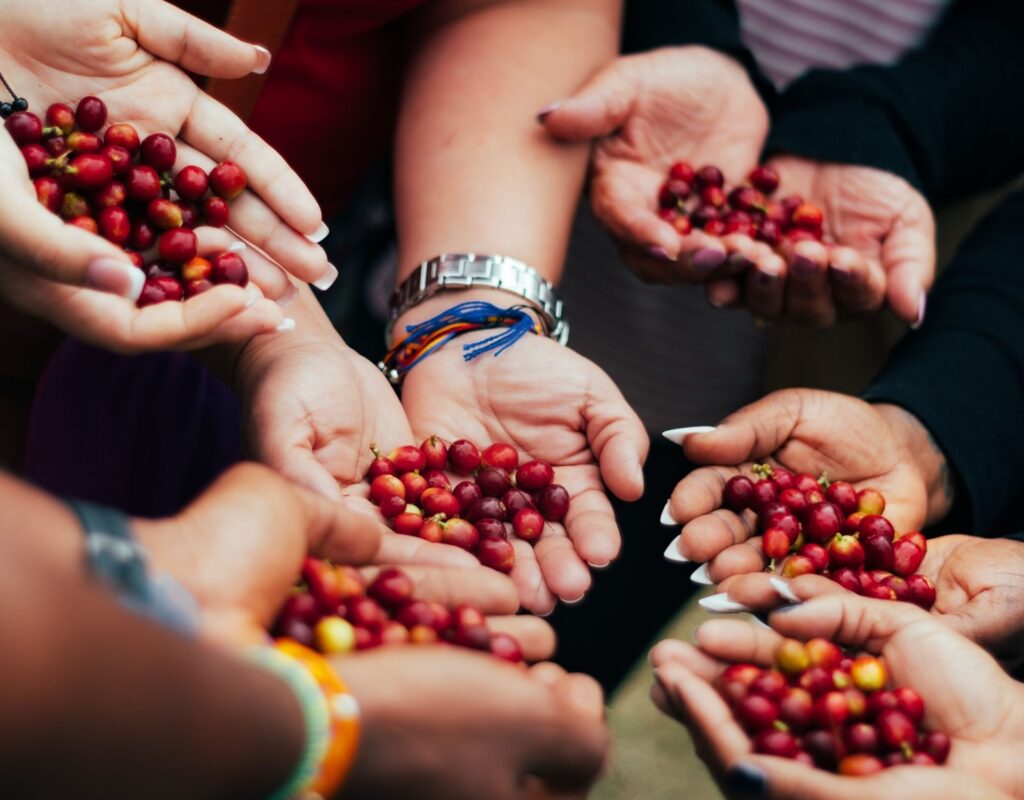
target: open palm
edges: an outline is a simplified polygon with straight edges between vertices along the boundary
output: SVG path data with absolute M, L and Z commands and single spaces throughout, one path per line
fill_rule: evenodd
M 470 339 L 465 336 L 422 361 L 407 375 L 401 398 L 414 432 L 420 438 L 436 434 L 449 440 L 465 438 L 484 444 L 504 440 L 519 449 L 521 459 L 540 458 L 555 466 L 555 481 L 565 486 L 572 500 L 564 524 L 547 523 L 542 538 L 533 546 L 515 539 L 516 561 L 512 574 L 524 606 L 540 614 L 552 610 L 557 597 L 571 601 L 581 598 L 591 583 L 588 565 L 605 565 L 617 556 L 620 544 L 618 528 L 604 486 L 626 500 L 636 499 L 642 491 L 641 465 L 646 455 L 647 439 L 641 423 L 607 375 L 589 361 L 548 339 L 529 335 L 498 357 L 486 353 L 468 364 L 463 361 L 460 344 Z

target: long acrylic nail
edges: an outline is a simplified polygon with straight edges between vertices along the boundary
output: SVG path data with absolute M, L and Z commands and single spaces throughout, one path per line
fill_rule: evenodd
M 327 267 L 321 277 L 314 281 L 312 285 L 321 291 L 325 291 L 331 287 L 338 278 L 339 272 L 337 268 L 332 264 L 328 263 Z
M 694 253 L 689 261 L 694 271 L 700 275 L 704 275 L 709 273 L 724 263 L 726 256 L 724 252 L 713 248 L 702 248 Z
M 709 577 L 708 563 L 703 563 L 691 574 L 690 578 L 691 582 L 702 585 L 715 585 L 715 581 Z
M 667 430 L 662 432 L 662 436 L 677 445 L 682 445 L 686 437 L 693 434 L 698 434 L 711 432 L 715 430 L 715 426 L 708 426 L 691 426 Z
M 286 318 L 274 329 L 278 332 L 286 332 L 295 330 L 296 326 L 296 321 L 292 318 Z
M 541 108 L 536 115 L 538 122 L 543 122 L 548 115 L 563 105 L 565 101 L 563 100 L 558 100 L 550 103 Z
M 237 253 L 242 252 L 248 249 L 247 244 L 243 241 L 239 240 L 235 240 L 226 248 L 228 252 Z
M 751 618 L 751 622 L 756 625 L 763 628 L 770 629 L 770 625 L 756 613 L 752 613 Z
M 802 279 L 808 279 L 814 276 L 817 272 L 818 268 L 814 261 L 802 255 L 797 255 L 792 259 L 791 266 L 791 270 L 795 277 Z
M 86 286 L 96 290 L 125 297 L 133 301 L 137 301 L 145 283 L 146 277 L 144 272 L 131 264 L 120 260 L 109 258 L 97 258 L 89 264 L 86 273 Z
M 314 233 L 306 236 L 308 240 L 314 243 L 319 243 L 325 239 L 330 233 L 328 226 L 322 221 Z
M 270 51 L 266 48 L 259 45 L 253 45 L 257 53 L 257 64 L 252 71 L 252 74 L 261 75 L 265 74 L 269 68 L 272 58 Z
M 761 800 L 767 796 L 768 781 L 764 772 L 755 765 L 740 762 L 730 767 L 725 774 L 723 783 L 726 790 L 726 794 L 746 800 Z
M 698 602 L 701 607 L 705 610 L 712 613 L 727 613 L 748 612 L 754 610 L 744 604 L 731 600 L 727 593 L 723 592 L 701 598 Z
M 802 602 L 801 598 L 793 591 L 786 581 L 778 577 L 774 576 L 769 579 L 769 583 L 781 598 L 791 603 L 798 603 Z
M 679 523 L 671 515 L 670 510 L 671 500 L 667 501 L 660 518 L 660 524 L 667 527 L 679 526 Z
M 920 328 L 924 322 L 927 303 L 927 296 L 926 291 L 922 290 L 919 297 L 919 304 L 917 318 L 911 326 L 912 331 Z
M 679 549 L 679 544 L 682 538 L 680 534 L 672 540 L 664 552 L 664 557 L 666 560 L 678 563 L 689 563 L 689 559 L 682 555 Z
M 652 257 L 660 261 L 668 263 L 673 263 L 677 260 L 670 256 L 666 250 L 659 246 L 651 246 L 647 248 L 647 253 Z

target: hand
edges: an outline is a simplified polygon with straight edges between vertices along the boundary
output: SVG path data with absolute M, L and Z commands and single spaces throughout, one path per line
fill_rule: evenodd
M 549 135 L 568 141 L 596 140 L 592 159 L 590 192 L 593 211 L 617 241 L 627 264 L 643 280 L 662 283 L 702 282 L 715 273 L 754 261 L 782 276 L 785 262 L 766 245 L 736 234 L 721 239 L 696 231 L 682 238 L 671 225 L 657 216 L 656 197 L 671 164 L 683 159 L 697 168 L 709 163 L 721 167 L 729 184 L 740 182 L 757 163 L 768 132 L 769 114 L 744 69 L 732 59 L 716 51 L 697 46 L 667 48 L 617 59 L 595 75 L 582 89 L 544 116 L 542 122 Z M 727 250 L 748 259 L 723 266 Z
M 0 59 L 9 82 L 28 96 L 34 111 L 42 114 L 49 103 L 98 94 L 107 102 L 112 120 L 132 122 L 143 136 L 158 130 L 178 133 L 179 164 L 193 163 L 208 169 L 219 160 L 234 159 L 246 170 L 250 189 L 232 207 L 232 230 L 258 246 L 300 280 L 316 280 L 335 274 L 323 251 L 303 235 L 318 235 L 323 222 L 316 202 L 283 160 L 229 111 L 199 90 L 185 70 L 206 76 L 239 77 L 268 67 L 267 51 L 239 41 L 160 0 L 141 0 L 128 11 L 117 0 L 86 0 L 69 5 L 52 0 L 15 0 L 4 7 L 8 17 L 0 33 Z M 201 303 L 185 304 L 175 313 L 150 308 L 137 313 L 132 302 L 139 292 L 124 254 L 107 242 L 67 227 L 39 207 L 19 153 L 5 134 L 0 155 L 5 213 L 0 223 L 3 290 L 29 311 L 48 318 L 79 336 L 126 351 L 188 345 L 207 335 L 217 322 L 244 316 L 266 320 L 268 313 L 245 309 L 246 295 L 236 290 L 217 290 Z M 253 277 L 269 298 L 278 299 L 293 291 L 285 273 L 262 259 L 252 266 Z
M 415 796 L 427 800 L 511 800 L 528 796 L 583 796 L 602 768 L 609 744 L 601 690 L 589 676 L 565 673 L 553 664 L 539 664 L 527 672 L 483 655 L 454 649 L 419 646 L 383 648 L 336 660 L 336 666 L 361 706 L 362 728 L 360 751 L 343 789 L 343 797 L 387 799 Z
M 663 711 L 683 720 L 694 733 L 702 756 L 728 789 L 743 772 L 751 782 L 762 782 L 762 796 L 777 798 L 854 798 L 878 788 L 877 796 L 944 797 L 982 796 L 1001 797 L 1015 793 L 1024 775 L 1015 754 L 1024 731 L 1024 699 L 1020 685 L 1011 679 L 987 653 L 917 607 L 904 603 L 867 599 L 843 591 L 823 596 L 771 616 L 773 632 L 736 620 L 717 620 L 701 625 L 695 635 L 698 647 L 668 640 L 656 646 L 651 655 L 658 681 L 651 696 Z M 884 656 L 892 683 L 914 687 L 926 704 L 925 726 L 948 733 L 953 742 L 946 767 L 897 767 L 867 778 L 844 778 L 781 759 L 751 755 L 749 740 L 711 683 L 727 662 L 746 661 L 767 665 L 781 635 L 803 639 L 819 637 Z
M 717 582 L 731 575 L 762 570 L 765 566 L 752 513 L 737 514 L 721 507 L 723 486 L 734 474 L 749 474 L 752 460 L 766 460 L 792 470 L 817 475 L 825 472 L 831 480 L 847 480 L 859 488 L 874 487 L 886 497 L 885 514 L 899 532 L 915 530 L 946 515 L 953 499 L 945 459 L 917 420 L 899 407 L 883 404 L 874 405 L 840 394 L 801 389 L 776 392 L 729 416 L 712 432 L 687 436 L 683 443 L 686 456 L 695 463 L 719 465 L 694 470 L 675 486 L 668 510 L 673 520 L 684 525 L 678 544 L 679 552 L 688 560 L 708 563 L 709 575 Z
M 316 317 L 301 320 L 295 338 L 254 341 L 247 345 L 238 360 L 233 381 L 243 404 L 243 437 L 248 453 L 298 483 L 332 500 L 345 499 L 377 517 L 380 512 L 369 502 L 364 477 L 372 459 L 371 444 L 376 444 L 384 451 L 414 441 L 406 416 L 392 387 L 376 367 L 346 346 L 324 319 L 320 324 L 327 329 L 314 331 Z M 379 560 L 390 563 L 426 563 L 457 566 L 478 566 L 476 558 L 454 546 L 431 543 L 388 530 L 384 535 Z
M 1021 634 L 1024 629 L 1021 607 L 1024 602 L 1024 543 L 1008 539 L 990 539 L 961 535 L 948 535 L 929 540 L 927 554 L 919 570 L 936 585 L 936 602 L 931 610 L 933 615 L 956 631 L 1005 661 L 1014 662 L 1021 658 Z M 723 581 L 719 588 L 729 599 L 747 606 L 751 610 L 763 611 L 789 601 L 791 597 L 781 597 L 773 584 L 782 579 L 763 573 L 732 576 Z M 798 598 L 805 599 L 841 589 L 836 583 L 821 576 L 806 575 L 787 581 L 789 588 Z
M 552 611 L 557 597 L 570 601 L 580 600 L 592 582 L 587 564 L 604 566 L 617 556 L 621 540 L 604 485 L 624 501 L 638 499 L 643 489 L 642 466 L 649 445 L 643 426 L 607 375 L 587 359 L 545 338 L 529 334 L 496 358 L 489 352 L 468 363 L 464 362 L 461 346 L 473 339 L 467 334 L 427 357 L 405 376 L 402 399 L 417 441 L 435 434 L 450 441 L 464 437 L 478 443 L 507 442 L 519 449 L 521 459 L 538 458 L 554 465 L 556 482 L 566 486 L 572 501 L 564 524 L 548 523 L 540 540 L 533 546 L 513 537 L 517 559 L 512 574 L 524 606 L 537 614 Z
M 807 241 L 783 248 L 789 262 L 785 281 L 777 281 L 767 290 L 744 297 L 739 284 L 732 277 L 714 281 L 707 286 L 708 296 L 718 307 L 743 303 L 756 315 L 768 318 L 784 316 L 817 326 L 832 325 L 839 317 L 876 312 L 886 301 L 897 316 L 917 326 L 924 320 L 926 290 L 932 285 L 935 271 L 935 224 L 931 209 L 924 197 L 904 180 L 885 171 L 853 165 L 815 162 L 793 157 L 776 157 L 767 163 L 779 172 L 783 193 L 796 194 L 819 206 L 825 215 L 825 236 L 835 244 Z

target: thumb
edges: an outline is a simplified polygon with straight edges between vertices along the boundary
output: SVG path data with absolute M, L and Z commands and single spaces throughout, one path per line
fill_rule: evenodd
M 298 487 L 294 487 L 304 506 L 308 520 L 307 531 L 310 554 L 338 563 L 359 565 L 371 563 L 380 549 L 383 535 L 388 532 L 383 523 L 369 514 L 355 509 L 347 498 L 340 503 L 330 501 L 321 495 Z
M 538 114 L 539 120 L 549 134 L 557 139 L 574 142 L 598 138 L 610 135 L 623 125 L 632 113 L 638 87 L 631 68 L 632 61 L 628 58 L 620 58 L 601 70 L 570 98 L 549 105 Z
M 779 449 L 793 434 L 802 418 L 802 410 L 806 393 L 799 390 L 783 390 L 769 395 L 743 408 L 729 416 L 710 432 L 687 434 L 682 442 L 686 456 L 696 463 L 730 466 L 765 457 Z
M 889 305 L 895 314 L 915 327 L 920 325 L 924 317 L 926 293 L 934 281 L 936 263 L 934 218 L 925 200 L 915 192 L 915 201 L 895 222 L 891 231 L 883 243 L 881 258 L 887 281 L 886 295 Z
M 609 377 L 601 371 L 590 399 L 583 412 L 587 439 L 599 463 L 602 479 L 610 491 L 622 500 L 633 501 L 641 496 L 644 486 L 643 467 L 649 448 L 649 439 L 641 420 Z

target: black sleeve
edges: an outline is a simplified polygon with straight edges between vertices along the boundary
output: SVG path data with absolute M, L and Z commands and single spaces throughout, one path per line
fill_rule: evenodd
M 637 53 L 662 47 L 701 45 L 720 51 L 734 58 L 745 68 L 758 92 L 769 108 L 777 95 L 774 86 L 761 71 L 753 55 L 741 40 L 738 10 L 734 0 L 626 0 L 622 49 L 624 53 Z
M 773 127 L 765 153 L 787 152 L 817 160 L 861 164 L 897 173 L 933 200 L 951 199 L 1003 184 L 1024 168 L 1024 103 L 1020 103 L 1019 90 L 1024 83 L 1024 4 L 1017 0 L 957 0 L 923 43 L 890 66 L 861 66 L 842 71 L 814 70 L 797 79 L 784 91 L 773 108 Z
M 911 412 L 927 428 L 953 468 L 958 484 L 954 509 L 942 528 L 989 535 L 1018 531 L 1024 528 L 1024 295 L 1024 191 L 1013 194 L 971 234 L 931 293 L 924 326 L 901 342 L 864 396 L 870 401 L 893 403 Z

